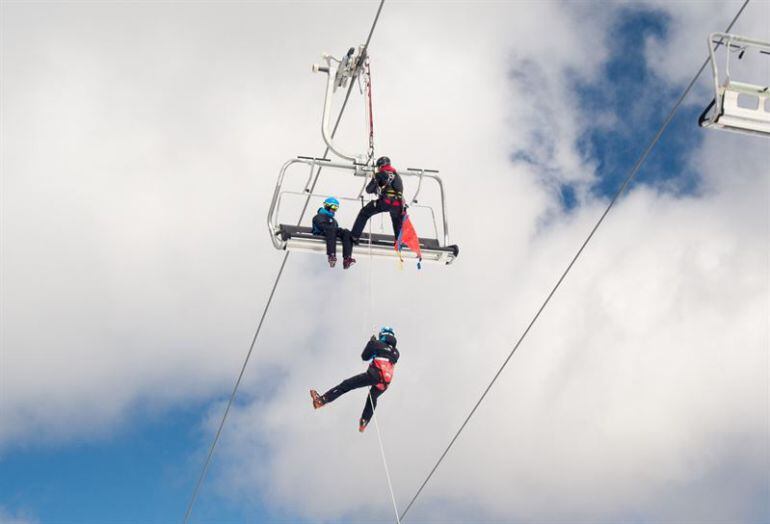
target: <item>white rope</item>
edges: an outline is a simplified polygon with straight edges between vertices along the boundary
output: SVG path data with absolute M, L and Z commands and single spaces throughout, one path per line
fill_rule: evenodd
M 398 509 L 393 489 L 390 475 L 385 452 L 381 435 L 376 413 L 376 410 L 372 412 L 379 444 L 381 456 L 383 461 L 384 469 L 390 494 L 396 520 L 397 524 L 400 524 L 400 518 Z M 374 408 L 374 403 L 370 393 L 369 394 L 369 400 L 372 404 Z
M 368 296 L 369 301 L 368 316 L 367 315 L 368 326 L 372 331 L 376 330 L 373 316 L 374 306 L 374 296 L 373 287 L 374 283 L 373 274 L 373 261 L 372 238 L 372 221 L 370 217 L 368 225 L 368 229 L 369 237 L 368 241 L 369 271 Z
M 368 392 L 369 401 L 373 409 L 373 417 L 386 478 L 397 524 L 400 524 L 400 516 L 393 489 L 387 461 L 384 446 L 372 397 L 370 392 Z M 369 266 L 369 288 L 368 292 L 369 298 L 368 322 L 371 327 L 374 323 L 373 321 L 374 299 L 373 286 L 374 282 L 373 275 L 372 229 L 372 222 L 371 217 L 368 223 L 369 237 L 368 244 Z

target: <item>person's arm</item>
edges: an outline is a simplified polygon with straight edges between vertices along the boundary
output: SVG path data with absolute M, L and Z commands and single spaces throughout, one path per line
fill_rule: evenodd
M 313 217 L 312 222 L 312 233 L 315 234 L 319 234 L 323 232 L 322 228 L 321 227 L 321 221 L 319 218 L 319 214 L 317 214 Z
M 329 227 L 337 227 L 332 223 L 330 223 L 322 214 L 317 214 L 313 219 L 312 223 L 313 229 L 314 234 L 327 235 Z
M 375 355 L 376 347 L 377 340 L 375 336 L 372 337 L 365 347 L 361 355 L 362 360 L 367 361 L 371 359 Z
M 365 190 L 369 194 L 374 194 L 378 193 L 379 187 L 379 183 L 377 177 L 377 175 L 374 175 L 371 179 L 367 185 Z

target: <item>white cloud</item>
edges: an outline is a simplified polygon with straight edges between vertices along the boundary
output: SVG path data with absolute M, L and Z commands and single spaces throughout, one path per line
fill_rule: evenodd
M 333 9 L 255 4 L 57 6 L 63 19 L 35 17 L 36 36 L 25 23 L 36 7 L 3 7 L 13 23 L 5 37 L 4 94 L 3 357 L 1 439 L 12 445 L 42 432 L 49 438 L 86 438 L 126 422 L 127 407 L 140 403 L 168 406 L 228 390 L 280 260 L 264 235 L 264 213 L 278 167 L 290 155 L 317 153 L 322 81 L 308 71 L 320 51 L 341 51 L 364 35 L 375 5 L 345 5 L 344 24 Z M 612 213 L 412 511 L 414 520 L 472 514 L 476 518 L 603 521 L 641 514 L 657 520 L 689 518 L 748 520 L 750 489 L 762 484 L 767 451 L 768 248 L 766 142 L 692 129 L 705 137 L 691 164 L 703 175 L 703 196 L 680 198 L 636 188 Z M 396 325 L 404 354 L 392 388 L 382 399 L 379 413 L 399 503 L 406 504 L 606 204 L 585 195 L 584 206 L 565 216 L 543 180 L 588 184 L 595 178 L 593 159 L 582 158 L 575 143 L 586 126 L 574 106 L 573 73 L 596 82 L 609 45 L 605 32 L 617 11 L 548 3 L 442 4 L 440 22 L 433 3 L 387 4 L 372 46 L 377 148 L 399 164 L 441 168 L 448 186 L 453 235 L 463 251 L 454 267 L 398 271 L 392 262 L 375 261 L 375 321 Z M 356 357 L 372 323 L 368 309 L 368 261 L 345 273 L 326 270 L 318 257 L 296 254 L 289 262 L 243 388 L 256 399 L 233 413 L 215 462 L 213 488 L 317 519 L 390 515 L 373 431 L 361 436 L 354 430 L 365 395 L 354 391 L 316 414 L 309 408 L 308 387 L 324 388 L 364 369 Z M 693 34 L 710 7 L 688 4 L 689 10 L 671 7 L 675 35 Z M 508 154 L 517 147 L 532 152 L 537 164 L 510 163 Z M 509 76 L 524 65 L 539 89 Z M 664 56 L 684 61 L 674 35 Z M 222 406 L 214 406 L 209 424 L 216 424 Z M 735 489 L 724 489 L 726 470 Z M 656 65 L 662 75 L 676 66 Z

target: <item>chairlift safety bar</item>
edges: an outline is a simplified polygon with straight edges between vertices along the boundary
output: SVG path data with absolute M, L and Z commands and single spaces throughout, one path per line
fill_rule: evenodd
M 754 47 L 764 51 L 770 54 L 770 43 L 733 34 L 718 32 L 714 32 L 709 34 L 707 42 L 709 50 L 714 82 L 716 97 L 716 101 L 715 114 L 719 116 L 722 112 L 722 101 L 719 95 L 720 85 L 719 78 L 719 74 L 715 52 L 716 48 L 720 45 L 725 45 L 728 49 L 737 43 L 741 47 Z M 726 76 L 726 82 L 729 82 L 730 77 L 729 66 L 730 53 L 728 52 L 726 58 L 725 72 Z

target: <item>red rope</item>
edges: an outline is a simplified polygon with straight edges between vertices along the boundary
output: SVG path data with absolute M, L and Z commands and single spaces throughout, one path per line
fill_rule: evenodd
M 369 113 L 369 150 L 368 152 L 369 160 L 372 160 L 374 153 L 374 134 L 373 121 L 372 98 L 371 76 L 369 59 L 367 57 L 365 64 L 367 84 L 368 111 Z

